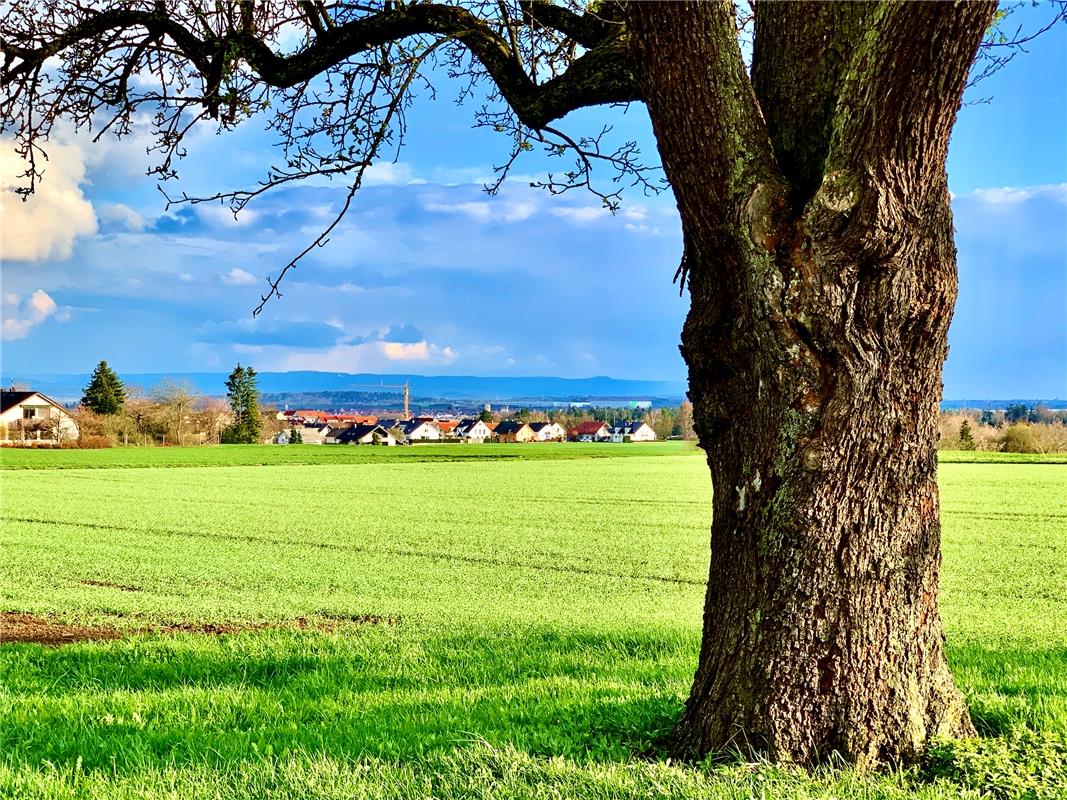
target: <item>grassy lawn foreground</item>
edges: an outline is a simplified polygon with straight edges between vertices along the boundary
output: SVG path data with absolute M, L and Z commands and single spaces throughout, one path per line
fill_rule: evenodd
M 1067 797 L 1067 467 L 981 453 L 944 457 L 940 473 L 944 526 L 943 610 L 952 665 L 984 739 L 935 748 L 928 766 L 865 779 L 841 769 L 811 775 L 763 765 L 676 765 L 663 760 L 661 744 L 681 706 L 695 665 L 707 548 L 710 484 L 700 452 L 680 442 L 651 445 L 448 446 L 404 448 L 246 447 L 1 452 L 0 608 L 128 631 L 126 638 L 50 648 L 25 643 L 0 646 L 0 796 L 113 798 L 362 797 L 980 797 Z M 217 635 L 155 630 L 174 624 L 275 625 Z

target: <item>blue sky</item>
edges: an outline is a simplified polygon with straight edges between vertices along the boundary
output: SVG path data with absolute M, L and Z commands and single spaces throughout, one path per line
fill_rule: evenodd
M 672 198 L 628 193 L 617 216 L 603 212 L 596 197 L 576 192 L 553 198 L 521 178 L 546 168 L 537 157 L 517 164 L 518 177 L 493 198 L 480 189 L 508 144 L 492 132 L 471 129 L 471 108 L 455 108 L 446 86 L 437 101 L 418 102 L 410 118 L 412 136 L 396 162 L 376 166 L 350 213 L 325 248 L 316 251 L 287 278 L 283 296 L 253 322 L 250 315 L 269 276 L 309 241 L 343 201 L 343 184 L 292 187 L 261 198 L 236 221 L 220 206 L 181 207 L 167 212 L 153 181 L 145 177 L 144 138 L 90 144 L 85 137 L 68 137 L 55 147 L 40 195 L 24 206 L 4 192 L 3 345 L 2 372 L 87 372 L 103 357 L 121 372 L 223 371 L 239 360 L 263 370 L 307 369 L 441 374 L 609 376 L 675 380 L 686 374 L 676 346 L 687 303 L 671 282 L 680 255 L 680 229 Z M 948 161 L 959 248 L 960 291 L 945 374 L 945 398 L 1067 397 L 1067 26 L 1060 25 L 973 92 L 973 99 L 993 99 L 961 110 Z M 271 137 L 252 124 L 225 138 L 205 129 L 194 136 L 177 190 L 193 194 L 253 184 L 272 160 Z M 656 153 L 644 108 L 635 104 L 628 112 L 602 108 L 574 114 L 563 123 L 571 133 L 593 132 L 609 121 L 620 138 L 636 138 L 652 161 Z M 17 166 L 7 146 L 0 149 L 0 175 L 8 186 Z M 1019 12 L 1031 18 L 1049 14 L 1042 8 Z

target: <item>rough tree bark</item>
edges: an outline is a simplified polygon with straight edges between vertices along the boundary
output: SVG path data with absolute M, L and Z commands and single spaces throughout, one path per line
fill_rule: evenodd
M 917 758 L 932 735 L 972 733 L 968 712 L 946 666 L 938 607 L 939 527 L 934 440 L 947 332 L 956 292 L 955 258 L 945 164 L 949 136 L 972 59 L 995 10 L 994 2 L 757 3 L 751 78 L 742 63 L 731 4 L 723 0 L 683 3 L 554 4 L 548 0 L 341 4 L 300 2 L 287 17 L 281 4 L 227 3 L 192 10 L 183 4 L 115 2 L 105 11 L 46 0 L 16 7 L 1 22 L 0 127 L 17 124 L 23 154 L 30 156 L 60 116 L 86 127 L 104 105 L 116 110 L 119 129 L 144 102 L 177 105 L 176 115 L 159 117 L 166 164 L 180 143 L 185 108 L 203 105 L 209 118 L 228 120 L 219 109 L 289 108 L 274 121 L 303 159 L 275 185 L 316 171 L 316 125 L 301 144 L 292 120 L 316 110 L 342 168 L 323 162 L 324 175 L 370 164 L 402 96 L 432 43 L 466 47 L 514 112 L 515 155 L 546 131 L 559 148 L 582 146 L 549 126 L 572 109 L 644 99 L 680 212 L 685 243 L 681 274 L 692 298 L 682 342 L 699 438 L 708 455 L 715 490 L 709 576 L 700 662 L 674 747 L 679 755 L 749 747 L 784 761 L 813 764 L 835 752 L 862 767 Z M 355 80 L 351 98 L 318 97 L 307 82 L 325 72 Z M 302 20 L 309 26 L 304 46 L 289 56 L 270 50 L 281 30 Z M 146 68 L 145 53 L 153 54 L 153 73 L 177 85 L 147 95 L 127 78 Z M 46 63 L 66 53 L 64 81 L 41 83 Z M 582 185 L 593 157 L 584 153 L 574 185 Z M 420 46 L 391 52 L 390 44 L 419 36 Z M 351 157 L 350 131 L 359 130 L 360 157 Z M 628 169 L 626 148 L 611 163 Z M 463 59 L 451 59 L 449 69 L 468 70 Z
M 710 569 L 699 666 L 674 745 L 677 755 L 735 748 L 765 752 L 779 760 L 813 764 L 836 752 L 859 766 L 914 760 L 933 736 L 973 733 L 967 709 L 946 665 L 938 603 L 940 553 L 935 438 L 947 333 L 956 293 L 955 251 L 945 167 L 948 139 L 970 64 L 994 6 L 985 4 L 758 4 L 752 81 L 745 74 L 728 4 L 632 4 L 629 17 L 631 44 L 661 154 L 681 212 L 691 308 L 682 333 L 697 431 L 714 479 Z

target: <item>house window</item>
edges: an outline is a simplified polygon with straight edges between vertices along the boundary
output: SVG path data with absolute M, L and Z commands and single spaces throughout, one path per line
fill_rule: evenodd
M 34 419 L 36 416 L 36 408 L 23 408 L 23 419 Z

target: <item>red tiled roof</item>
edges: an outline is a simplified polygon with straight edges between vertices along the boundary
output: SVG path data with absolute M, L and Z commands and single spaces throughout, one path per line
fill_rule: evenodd
M 327 417 L 332 420 L 349 421 L 366 425 L 375 425 L 378 419 L 376 416 L 370 415 L 348 414 L 331 414 Z
M 600 421 L 587 421 L 578 424 L 571 432 L 572 435 L 593 435 L 599 432 L 607 423 Z

